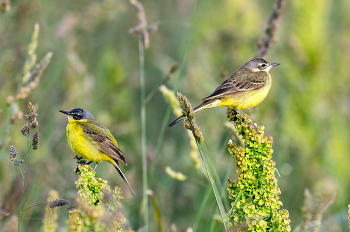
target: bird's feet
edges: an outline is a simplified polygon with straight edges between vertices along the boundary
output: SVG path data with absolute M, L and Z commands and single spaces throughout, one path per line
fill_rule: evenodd
M 250 121 L 243 116 L 244 115 L 240 113 L 237 109 L 238 108 L 234 108 L 234 111 L 237 116 L 237 114 L 239 115 L 253 128 L 256 130 L 257 134 L 260 134 L 258 127 L 256 126 Z

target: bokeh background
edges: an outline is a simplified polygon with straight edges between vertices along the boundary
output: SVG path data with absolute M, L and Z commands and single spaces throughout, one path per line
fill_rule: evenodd
M 49 190 L 56 189 L 60 197 L 71 201 L 73 206 L 77 193 L 75 182 L 77 178 L 74 172 L 75 162 L 66 140 L 65 129 L 68 119 L 57 110 L 69 110 L 79 107 L 89 110 L 96 118 L 111 130 L 125 154 L 129 165 L 121 167 L 136 192 L 136 197 L 130 196 L 117 172 L 109 163 L 101 163 L 97 169 L 97 176 L 107 180 L 110 185 L 118 185 L 125 191 L 123 203 L 124 213 L 130 226 L 135 230 L 144 226 L 141 208 L 142 194 L 139 54 L 138 37 L 127 32 L 138 23 L 133 6 L 127 0 L 76 1 L 12 0 L 10 11 L 0 14 L 0 133 L 2 141 L 0 155 L 0 209 L 6 210 L 10 215 L 1 219 L 0 227 L 13 215 L 18 215 L 22 181 L 19 169 L 10 162 L 8 156 L 9 145 L 14 145 L 21 157 L 25 158 L 26 142 L 19 129 L 26 122 L 23 118 L 11 126 L 9 133 L 3 138 L 9 108 L 6 104 L 7 97 L 16 94 L 35 22 L 40 25 L 37 53 L 39 61 L 50 50 L 54 54 L 37 87 L 25 100 L 19 102 L 19 109 L 26 113 L 28 100 L 37 106 L 41 148 L 30 153 L 26 169 L 24 208 L 45 201 Z M 350 65 L 350 1 L 314 0 L 287 1 L 282 13 L 277 34 L 278 40 L 265 57 L 268 61 L 282 63 L 272 70 L 272 87 L 266 99 L 256 108 L 247 112 L 257 123 L 265 126 L 265 134 L 274 137 L 273 158 L 279 171 L 278 183 L 284 208 L 289 210 L 292 228 L 302 223 L 302 209 L 305 189 L 310 189 L 316 203 L 325 195 L 337 194 L 334 202 L 325 213 L 322 225 L 322 231 L 344 231 L 348 228 L 347 207 L 350 202 L 349 192 L 350 186 L 350 87 L 349 69 Z M 194 107 L 224 81 L 222 70 L 231 73 L 256 54 L 258 38 L 263 34 L 275 2 L 271 0 L 261 1 L 255 0 L 217 1 L 199 0 L 195 22 L 188 45 L 187 56 L 183 59 L 185 47 L 196 2 L 192 0 L 163 1 L 149 0 L 143 2 L 148 23 L 159 23 L 159 30 L 150 34 L 150 46 L 145 52 L 146 96 L 162 83 L 174 62 L 185 62 L 177 90 L 187 96 Z M 167 232 L 173 223 L 179 231 L 184 231 L 196 221 L 208 187 L 208 182 L 202 168 L 195 167 L 190 156 L 189 141 L 185 127 L 180 123 L 171 129 L 167 127 L 160 148 L 153 181 L 148 188 L 154 191 L 159 205 L 162 222 Z M 225 126 L 226 121 L 225 106 L 200 112 L 195 116 L 204 136 L 204 151 L 208 161 L 216 171 L 224 184 L 225 172 L 232 181 L 237 177 L 234 166 L 228 166 L 232 159 L 227 150 L 227 143 L 230 138 L 236 141 L 232 130 Z M 154 161 L 156 149 L 168 105 L 158 89 L 146 106 L 147 148 L 148 171 Z M 214 197 L 211 193 L 201 216 L 198 231 L 223 231 L 223 225 L 215 221 L 218 215 Z M 177 181 L 165 173 L 166 165 L 187 176 L 187 181 Z M 59 232 L 67 229 L 68 210 L 59 209 Z M 22 229 L 38 231 L 42 221 L 22 221 Z M 149 202 L 149 231 L 157 231 L 152 203 Z M 43 217 L 44 207 L 39 206 L 25 212 L 28 217 Z M 170 90 L 174 87 L 175 74 L 166 85 Z M 172 112 L 167 123 L 176 117 Z M 226 190 L 226 207 L 227 212 L 229 208 Z

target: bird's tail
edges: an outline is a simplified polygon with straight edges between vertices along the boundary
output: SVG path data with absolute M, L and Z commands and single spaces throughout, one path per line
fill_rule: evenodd
M 198 106 L 194 108 L 193 107 L 194 112 L 196 112 L 209 108 L 215 107 L 220 103 L 220 99 L 214 99 L 212 100 L 208 100 L 203 102 L 203 103 Z
M 211 100 L 205 101 L 201 104 L 198 106 L 194 108 L 193 107 L 194 112 L 200 111 L 205 109 L 217 106 L 220 102 L 220 100 L 218 99 L 213 99 L 215 100 Z M 180 117 L 176 119 L 167 126 L 171 127 L 183 119 L 184 119 L 185 116 L 183 115 L 181 116 Z
M 118 164 L 116 164 L 115 167 L 122 178 L 124 182 L 130 191 L 133 195 L 134 197 L 135 195 L 134 191 L 126 178 L 120 168 Z
M 186 116 L 183 115 L 181 116 L 180 117 L 176 119 L 167 126 L 171 127 L 180 121 Z

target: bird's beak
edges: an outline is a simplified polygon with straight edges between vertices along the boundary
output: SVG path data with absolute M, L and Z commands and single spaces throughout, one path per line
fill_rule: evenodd
M 71 114 L 67 111 L 60 110 L 58 111 L 67 115 L 69 115 Z
M 271 63 L 272 66 L 276 66 L 281 64 L 280 63 Z

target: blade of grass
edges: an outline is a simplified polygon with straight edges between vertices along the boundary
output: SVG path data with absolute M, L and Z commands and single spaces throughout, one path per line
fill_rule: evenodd
M 158 204 L 156 198 L 156 197 L 153 191 L 151 190 L 147 190 L 149 196 L 150 194 L 152 201 L 154 210 L 154 214 L 156 219 L 159 231 L 159 232 L 163 232 L 164 231 L 163 228 L 161 220 L 161 216 Z
M 206 189 L 205 195 L 204 197 L 198 213 L 197 216 L 196 220 L 194 224 L 193 229 L 194 232 L 197 231 L 198 226 L 202 218 L 202 215 L 204 211 L 205 206 L 209 198 L 211 191 L 210 191 L 211 189 L 208 185 L 207 191 Z M 223 155 L 226 147 L 225 146 L 226 142 L 229 138 L 230 137 L 230 133 L 229 132 L 225 138 L 224 143 L 221 150 L 219 154 L 219 159 L 216 160 L 215 163 L 217 166 L 218 160 L 221 160 L 221 158 Z M 226 174 L 223 180 L 223 184 L 227 178 L 229 171 L 226 170 L 227 176 Z M 221 189 L 223 192 L 223 186 L 225 185 L 221 185 Z
M 222 197 L 223 197 L 225 205 L 225 206 L 228 210 L 229 206 L 229 205 L 226 194 L 225 193 L 222 189 L 221 187 L 222 185 L 222 181 L 226 180 L 224 178 L 221 182 L 220 176 L 218 172 L 216 167 L 218 164 L 218 162 L 217 161 L 215 166 L 210 158 L 212 157 L 207 156 L 208 164 L 209 167 L 211 171 L 216 182 L 217 184 L 218 182 L 219 196 Z M 209 152 L 206 146 L 204 145 L 203 147 L 207 155 Z M 223 152 L 220 152 L 219 158 L 216 160 L 222 160 L 222 156 Z M 224 150 L 224 146 L 223 149 L 221 150 Z
M 144 63 L 144 45 L 142 41 L 141 35 L 140 34 L 139 43 L 139 51 L 140 73 L 140 77 L 141 97 L 141 146 L 142 164 L 142 168 L 143 190 L 143 209 L 144 223 L 146 228 L 148 228 L 148 202 L 147 191 L 148 187 L 147 178 L 147 157 L 146 136 L 146 105 L 142 103 L 144 102 L 145 98 L 145 84 Z
M 209 181 L 213 190 L 214 194 L 217 203 L 220 213 L 222 219 L 224 214 L 225 214 L 225 210 L 222 203 L 217 187 L 215 182 L 207 166 L 207 164 L 201 148 L 199 142 L 196 140 L 197 145 L 199 152 L 200 155 L 203 163 L 203 165 L 206 171 L 207 175 L 209 179 Z M 226 223 L 224 222 L 225 231 L 227 231 Z

